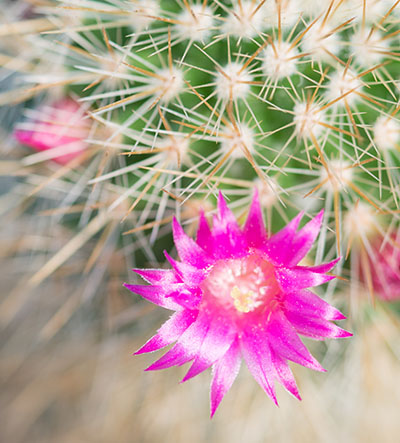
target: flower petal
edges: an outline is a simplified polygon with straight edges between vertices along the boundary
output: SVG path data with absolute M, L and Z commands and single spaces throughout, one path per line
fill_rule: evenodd
M 199 286 L 204 279 L 206 275 L 205 270 L 195 267 L 187 263 L 175 261 L 165 250 L 164 253 L 167 259 L 173 267 L 176 273 L 177 273 L 184 283 L 191 287 L 195 287 Z
M 211 419 L 213 416 L 217 408 L 225 395 L 231 387 L 239 372 L 241 363 L 241 357 L 238 339 L 235 339 L 230 347 L 223 357 L 216 362 L 213 367 L 213 375 L 210 392 L 211 412 Z
M 160 328 L 157 334 L 148 340 L 139 350 L 135 352 L 135 355 L 145 353 L 156 351 L 176 341 L 197 318 L 198 311 L 184 310 L 173 314 Z
M 131 269 L 139 275 L 149 283 L 151 284 L 166 283 L 178 283 L 183 281 L 178 279 L 173 271 L 169 269 Z
M 275 371 L 277 375 L 277 380 L 284 386 L 287 391 L 293 395 L 297 399 L 301 400 L 298 390 L 296 382 L 292 372 L 288 365 L 287 361 L 285 361 L 276 353 L 272 351 L 272 362 L 275 368 Z
M 282 358 L 290 360 L 305 367 L 319 371 L 325 372 L 325 370 L 319 363 L 310 353 L 298 336 L 294 328 L 286 318 L 280 311 L 276 311 L 271 314 L 267 328 L 269 342 L 274 351 Z
M 166 297 L 166 293 L 168 293 L 168 287 L 173 286 L 179 286 L 179 284 L 167 286 L 147 285 L 138 285 L 124 284 L 125 287 L 131 291 L 139 295 L 153 303 L 170 310 L 181 310 L 182 306 L 178 303 L 171 297 Z
M 288 257 L 287 258 L 286 266 L 295 266 L 303 259 L 310 249 L 315 240 L 319 233 L 323 217 L 324 211 L 322 210 L 319 214 L 310 221 L 298 232 L 296 234 L 291 245 L 290 250 L 287 250 Z
M 204 312 L 200 312 L 197 318 L 182 335 L 176 344 L 162 357 L 145 370 L 158 370 L 168 368 L 172 366 L 179 366 L 184 364 L 193 359 L 197 354 L 208 331 L 210 320 L 208 316 Z
M 179 284 L 172 285 L 168 291 L 164 286 L 164 290 L 166 290 L 166 298 L 172 300 L 180 306 L 187 309 L 196 309 L 201 301 L 202 295 L 201 289 L 197 287 L 195 288 L 190 287 L 183 283 Z
M 272 364 L 271 350 L 268 344 L 268 338 L 265 332 L 253 325 L 250 330 L 246 331 L 242 336 L 241 341 L 241 345 L 242 353 L 249 370 L 255 379 L 260 385 L 277 406 L 278 405 L 275 392 L 274 383 L 276 376 L 274 368 Z
M 288 311 L 295 313 L 301 312 L 306 317 L 322 318 L 328 320 L 341 320 L 346 318 L 340 311 L 310 291 L 306 290 L 292 292 L 294 293 L 285 294 L 284 300 L 285 312 Z
M 225 319 L 216 317 L 214 321 L 211 323 L 197 356 L 189 370 L 183 379 L 182 382 L 186 381 L 204 371 L 224 355 L 230 347 L 236 336 L 235 332 L 230 322 Z
M 260 247 L 266 243 L 267 237 L 261 209 L 259 201 L 258 194 L 256 189 L 246 222 L 244 227 L 243 232 L 246 238 L 248 246 L 253 247 Z
M 352 334 L 327 320 L 313 317 L 308 317 L 301 312 L 297 312 L 287 311 L 286 316 L 297 332 L 305 336 L 316 339 L 333 338 L 342 338 L 352 336 Z
M 278 282 L 283 292 L 293 292 L 310 287 L 317 286 L 325 283 L 335 278 L 335 276 L 328 275 L 314 272 L 305 267 L 298 266 L 293 268 L 275 268 L 275 275 Z
M 221 192 L 220 192 L 218 200 L 218 216 L 213 217 L 213 225 L 212 234 L 214 247 L 213 248 L 213 255 L 215 259 L 221 259 L 236 256 L 238 252 L 243 254 L 246 249 L 246 242 L 234 215 L 227 206 L 225 201 Z
M 320 265 L 314 266 L 302 266 L 303 269 L 307 269 L 313 272 L 320 273 L 325 273 L 331 271 L 334 266 L 340 261 L 341 257 L 335 259 L 330 262 L 324 263 Z
M 287 265 L 290 261 L 291 257 L 289 251 L 294 240 L 296 233 L 298 227 L 304 212 L 301 212 L 292 220 L 281 230 L 269 238 L 266 245 L 262 248 L 268 257 L 270 261 L 276 265 L 283 266 Z
M 218 198 L 218 218 L 221 224 L 224 228 L 224 230 L 234 232 L 241 232 L 235 216 L 229 208 L 225 200 L 221 191 L 220 190 Z
M 198 268 L 205 268 L 209 266 L 212 262 L 210 258 L 202 248 L 192 239 L 186 235 L 183 229 L 176 219 L 174 218 L 172 227 L 174 240 L 180 259 L 184 262 L 186 262 Z
M 302 258 L 306 255 L 314 242 L 320 230 L 323 216 L 323 210 L 300 230 L 301 231 L 296 232 L 303 214 L 301 211 L 288 225 L 269 239 L 266 245 L 263 249 L 271 261 L 275 264 L 289 267 L 294 266 L 299 263 Z
M 206 218 L 203 211 L 200 212 L 199 225 L 196 240 L 197 244 L 209 254 L 212 255 L 213 245 L 213 241 L 211 231 Z

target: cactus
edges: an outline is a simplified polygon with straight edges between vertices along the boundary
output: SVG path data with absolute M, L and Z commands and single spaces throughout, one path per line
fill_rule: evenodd
M 128 270 L 133 267 L 165 267 L 164 249 L 173 255 L 171 223 L 175 215 L 189 235 L 194 234 L 201 209 L 208 218 L 217 213 L 217 195 L 221 191 L 240 223 L 244 223 L 255 189 L 258 193 L 269 236 L 281 229 L 302 210 L 309 221 L 324 209 L 321 231 L 314 248 L 301 265 L 312 266 L 341 257 L 334 271 L 339 278 L 328 283 L 320 294 L 351 317 L 351 331 L 363 331 L 374 311 L 398 318 L 399 251 L 400 119 L 398 72 L 400 68 L 400 0 L 150 0 L 47 0 L 28 6 L 19 1 L 6 8 L 0 28 L 0 113 L 4 126 L 2 171 L 8 187 L 2 196 L 1 215 L 7 223 L 7 252 L 10 260 L 20 260 L 24 266 L 11 277 L 13 290 L 0 301 L 0 322 L 10 327 L 34 303 L 35 295 L 58 278 L 75 288 L 68 297 L 65 293 L 44 317 L 36 335 L 47 340 L 63 331 L 92 305 L 101 311 L 111 328 L 118 328 L 124 311 L 147 309 L 142 302 L 122 292 L 121 282 L 140 283 Z M 118 294 L 105 316 L 104 293 Z M 74 104 L 72 121 L 64 112 L 54 112 L 66 103 Z M 331 344 L 327 349 L 316 346 L 318 357 L 329 359 Z M 91 317 L 86 326 L 91 329 L 100 323 Z M 132 331 L 142 330 L 133 322 Z

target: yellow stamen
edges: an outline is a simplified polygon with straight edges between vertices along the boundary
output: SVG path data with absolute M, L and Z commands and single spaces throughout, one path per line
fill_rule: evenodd
M 234 305 L 236 309 L 240 312 L 248 313 L 253 310 L 257 307 L 256 294 L 252 291 L 248 291 L 244 293 L 236 286 L 234 286 L 230 294 L 234 301 Z

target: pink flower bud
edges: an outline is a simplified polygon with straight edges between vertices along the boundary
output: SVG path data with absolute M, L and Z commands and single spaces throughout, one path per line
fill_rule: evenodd
M 69 98 L 64 98 L 55 102 L 51 106 L 44 105 L 37 110 L 37 118 L 22 124 L 15 130 L 14 135 L 17 140 L 22 144 L 29 146 L 38 151 L 54 150 L 54 154 L 50 158 L 63 166 L 78 156 L 89 146 L 85 140 L 88 136 L 90 125 L 90 121 L 84 118 L 84 110 L 77 102 Z

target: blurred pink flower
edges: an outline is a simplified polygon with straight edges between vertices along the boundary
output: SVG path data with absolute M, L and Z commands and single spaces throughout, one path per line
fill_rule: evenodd
M 400 299 L 400 230 L 397 234 L 388 239 L 383 243 L 382 237 L 377 238 L 371 242 L 371 252 L 369 255 L 369 268 L 371 275 L 372 286 L 376 294 L 383 300 L 391 301 Z M 363 268 L 361 274 L 364 280 L 367 280 L 367 272 Z
M 49 106 L 42 106 L 36 111 L 38 115 L 34 120 L 21 124 L 19 128 L 15 130 L 14 134 L 16 138 L 20 143 L 28 146 L 38 151 L 55 150 L 51 159 L 61 164 L 66 164 L 82 153 L 87 147 L 85 140 L 88 137 L 90 126 L 89 120 L 84 119 L 84 112 L 80 105 L 72 99 L 68 98 L 64 98 L 55 102 Z
M 256 380 L 276 404 L 274 381 L 281 383 L 291 394 L 300 399 L 295 380 L 288 364 L 288 360 L 318 371 L 325 371 L 303 344 L 298 334 L 317 339 L 346 337 L 352 335 L 330 322 L 346 318 L 339 311 L 307 289 L 324 283 L 335 277 L 326 274 L 338 261 L 312 267 L 298 266 L 318 235 L 323 216 L 322 212 L 297 232 L 302 215 L 301 213 L 283 229 L 271 237 L 267 238 L 257 194 L 255 196 L 245 225 L 241 229 L 220 193 L 217 212 L 211 229 L 202 213 L 196 241 L 187 236 L 177 221 L 173 222 L 174 241 L 181 260 L 177 261 L 165 254 L 172 266 L 172 270 L 134 270 L 151 285 L 125 285 L 128 289 L 165 308 L 177 311 L 136 354 L 151 352 L 177 342 L 166 354 L 146 369 L 157 370 L 193 362 L 183 381 L 190 379 L 211 366 L 213 370 L 211 389 L 211 417 L 225 394 L 229 390 L 238 373 L 242 357 Z

